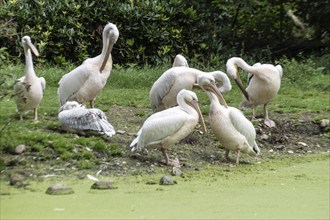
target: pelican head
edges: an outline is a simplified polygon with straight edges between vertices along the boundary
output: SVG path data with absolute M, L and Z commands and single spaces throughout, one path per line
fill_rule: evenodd
M 102 72 L 108 60 L 110 54 L 112 50 L 114 44 L 115 44 L 119 37 L 119 32 L 116 25 L 112 23 L 109 23 L 104 27 L 103 32 L 103 39 L 107 42 L 105 46 L 106 48 L 106 50 L 104 58 L 102 64 L 100 68 L 100 72 Z
M 211 92 L 215 94 L 218 98 L 221 104 L 227 108 L 228 106 L 226 102 L 221 93 L 217 87 L 213 76 L 211 75 L 202 75 L 197 77 L 197 82 L 200 87 L 205 91 L 207 92 Z
M 21 41 L 21 43 L 24 48 L 24 50 L 26 50 L 31 49 L 31 50 L 33 53 L 34 54 L 37 56 L 39 56 L 39 53 L 34 45 L 32 44 L 31 39 L 29 36 L 24 36 Z
M 206 129 L 205 123 L 200 109 L 198 103 L 198 99 L 196 94 L 189 90 L 183 89 L 178 93 L 177 98 L 177 102 L 180 106 L 180 103 L 184 102 L 188 105 L 192 107 L 197 113 L 199 117 L 199 122 L 201 123 L 203 131 L 204 132 L 206 133 L 207 130 Z
M 70 110 L 76 108 L 82 107 L 82 105 L 75 101 L 68 101 L 62 106 L 61 106 L 59 111 L 62 112 L 60 111 Z
M 249 96 L 244 87 L 240 78 L 238 71 L 238 66 L 247 65 L 241 58 L 237 57 L 233 57 L 229 59 L 226 64 L 226 69 L 227 73 L 230 77 L 234 79 L 239 88 L 242 92 L 244 96 L 245 96 L 247 100 L 249 100 Z

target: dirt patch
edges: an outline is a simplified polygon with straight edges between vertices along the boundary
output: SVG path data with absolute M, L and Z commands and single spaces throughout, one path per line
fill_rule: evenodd
M 81 171 L 85 177 L 86 172 L 92 174 L 98 172 L 104 175 L 110 174 L 121 175 L 137 175 L 143 173 L 167 172 L 172 169 L 161 164 L 162 155 L 159 149 L 148 149 L 148 153 L 144 152 L 131 153 L 129 146 L 136 133 L 142 125 L 144 121 L 151 113 L 151 109 L 136 107 L 127 107 L 112 105 L 107 113 L 108 119 L 117 131 L 117 133 L 108 143 L 115 143 L 120 146 L 123 152 L 122 156 L 117 156 L 109 160 L 97 152 L 93 152 L 100 159 L 92 169 L 80 171 L 75 168 L 70 162 L 43 160 L 34 161 L 35 155 L 30 155 L 27 153 L 20 155 L 8 155 L 8 157 L 15 157 L 19 160 L 23 160 L 26 162 L 14 164 L 6 168 L 3 172 L 9 174 L 16 170 L 21 170 L 31 176 L 37 176 L 55 174 L 66 174 L 70 175 Z M 319 119 L 329 119 L 330 113 L 326 113 L 280 114 L 272 112 L 271 117 L 277 124 L 277 128 L 269 128 L 264 125 L 261 117 L 253 122 L 257 132 L 257 142 L 261 150 L 261 155 L 256 159 L 243 154 L 240 160 L 242 164 L 253 163 L 278 156 L 285 155 L 310 154 L 329 151 L 329 126 L 325 128 L 320 127 Z M 183 171 L 187 169 L 199 170 L 208 165 L 217 164 L 220 166 L 230 166 L 233 164 L 225 162 L 224 157 L 225 152 L 221 145 L 212 133 L 210 127 L 207 134 L 202 134 L 200 127 L 198 125 L 194 132 L 186 138 L 173 146 L 169 150 L 170 158 L 178 158 L 181 162 Z M 229 156 L 234 159 L 236 154 L 232 153 Z M 205 116 L 207 126 L 209 117 Z

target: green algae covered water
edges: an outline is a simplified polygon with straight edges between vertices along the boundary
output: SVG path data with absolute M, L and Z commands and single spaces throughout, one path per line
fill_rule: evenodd
M 168 186 L 163 186 L 156 184 L 146 184 L 147 182 L 158 181 L 162 174 L 121 177 L 102 177 L 114 181 L 118 189 L 106 191 L 91 190 L 90 186 L 94 183 L 87 179 L 79 180 L 74 178 L 50 179 L 40 182 L 32 182 L 28 189 L 17 189 L 10 186 L 5 181 L 1 181 L 1 219 L 329 219 L 330 195 L 329 188 L 330 164 L 329 153 L 319 154 L 319 155 L 295 157 L 264 161 L 260 164 L 242 165 L 235 167 L 211 166 L 198 171 L 190 171 L 185 174 L 185 178 L 175 177 L 179 184 Z M 54 196 L 45 194 L 47 187 L 56 183 L 63 183 L 72 187 L 76 193 L 70 195 Z

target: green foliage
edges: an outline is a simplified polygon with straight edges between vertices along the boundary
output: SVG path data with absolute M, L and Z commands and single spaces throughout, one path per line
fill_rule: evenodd
M 102 29 L 108 21 L 116 24 L 120 32 L 120 36 L 112 52 L 115 63 L 121 65 L 140 65 L 147 64 L 155 66 L 171 61 L 177 53 L 181 53 L 190 59 L 191 63 L 203 65 L 217 65 L 232 56 L 241 56 L 247 54 L 256 60 L 267 61 L 283 55 L 294 56 L 301 51 L 307 53 L 311 51 L 328 52 L 329 36 L 329 23 L 326 16 L 330 11 L 326 0 L 318 1 L 271 1 L 265 0 L 259 1 L 231 0 L 209 1 L 187 1 L 181 0 L 159 1 L 127 1 L 101 0 L 97 1 L 73 0 L 58 1 L 38 0 L 34 1 L 26 0 L 5 0 L 0 2 L 0 39 L 1 45 L 6 45 L 0 47 L 0 61 L 7 62 L 17 62 L 22 53 L 20 42 L 22 36 L 29 35 L 37 46 L 41 55 L 36 62 L 42 64 L 49 63 L 64 65 L 71 63 L 78 64 L 88 57 L 93 57 L 100 53 L 102 45 Z M 303 30 L 299 29 L 286 13 L 290 9 L 307 27 Z

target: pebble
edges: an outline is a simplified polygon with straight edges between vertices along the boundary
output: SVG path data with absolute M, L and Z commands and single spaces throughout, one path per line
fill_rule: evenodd
M 18 145 L 15 149 L 15 153 L 17 154 L 21 154 L 26 150 L 26 146 L 23 144 Z
M 266 134 L 262 134 L 260 137 L 261 140 L 268 140 L 269 138 L 270 137 Z
M 330 120 L 326 119 L 322 119 L 320 122 L 320 126 L 323 128 L 328 127 L 330 122 Z
M 118 188 L 113 186 L 113 182 L 109 180 L 101 180 L 103 181 L 98 181 L 94 183 L 91 187 L 91 189 L 107 190 L 108 189 L 116 189 Z
M 274 147 L 278 150 L 282 150 L 286 147 L 283 145 L 278 145 Z
M 298 145 L 300 145 L 304 147 L 305 147 L 309 146 L 305 143 L 303 142 L 298 142 Z
M 289 155 L 290 154 L 291 154 L 295 153 L 291 150 L 288 150 Z
M 176 176 L 180 176 L 184 174 L 183 173 L 180 168 L 176 167 L 173 167 L 172 170 L 172 175 Z
M 46 194 L 53 195 L 64 195 L 73 194 L 74 192 L 72 188 L 66 185 L 62 184 L 57 184 L 52 186 L 51 186 L 46 190 Z
M 116 132 L 117 134 L 121 134 L 121 135 L 126 133 L 126 131 L 122 130 L 117 130 Z
M 162 185 L 173 185 L 178 183 L 170 177 L 168 176 L 163 176 L 160 180 L 159 184 Z
M 267 152 L 272 153 L 275 151 L 272 149 L 271 149 Z
M 15 173 L 10 176 L 10 185 L 14 186 L 18 188 L 24 187 L 28 185 L 26 182 L 26 180 L 25 176 L 22 175 L 17 173 Z

